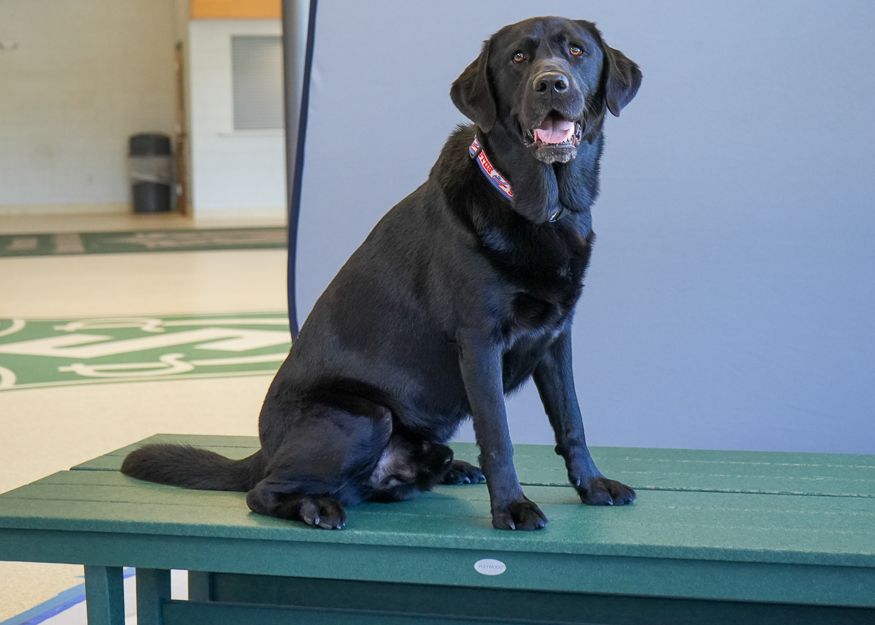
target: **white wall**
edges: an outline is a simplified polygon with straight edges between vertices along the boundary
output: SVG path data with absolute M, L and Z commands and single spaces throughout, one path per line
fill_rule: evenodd
M 179 0 L 1 0 L 0 5 L 0 41 L 17 43 L 17 48 L 0 52 L 0 214 L 71 211 L 84 212 L 129 210 L 130 193 L 126 161 L 128 136 L 141 132 L 173 133 L 175 104 L 174 57 L 177 23 L 186 13 L 187 2 Z
M 196 219 L 263 216 L 282 217 L 286 214 L 285 138 L 283 131 L 233 131 L 231 37 L 235 35 L 281 35 L 281 20 L 192 20 L 190 24 L 190 83 L 191 87 L 190 124 L 192 171 L 193 213 Z

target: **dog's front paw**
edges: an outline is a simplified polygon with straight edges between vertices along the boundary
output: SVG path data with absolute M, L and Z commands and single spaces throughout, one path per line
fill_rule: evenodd
M 450 468 L 443 478 L 442 483 L 450 485 L 465 484 L 475 484 L 485 481 L 485 477 L 479 467 L 467 462 L 459 460 L 453 460 Z
M 548 524 L 548 519 L 536 504 L 523 496 L 523 499 L 512 502 L 504 508 L 493 511 L 493 526 L 498 529 L 523 530 L 535 530 L 542 529 Z
M 598 477 L 591 480 L 587 483 L 582 483 L 578 488 L 579 495 L 583 503 L 590 505 L 625 505 L 633 502 L 636 497 L 636 493 L 632 488 L 617 481 L 602 477 Z

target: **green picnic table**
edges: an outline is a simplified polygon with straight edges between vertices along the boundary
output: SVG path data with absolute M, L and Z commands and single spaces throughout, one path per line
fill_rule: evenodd
M 492 623 L 688 624 L 875 623 L 875 456 L 612 448 L 592 449 L 602 471 L 638 489 L 638 499 L 631 507 L 584 507 L 567 482 L 563 462 L 548 446 L 517 445 L 514 459 L 527 495 L 541 506 L 551 523 L 537 533 L 493 530 L 485 485 L 443 486 L 405 503 L 360 505 L 349 509 L 346 529 L 328 532 L 250 513 L 242 493 L 191 491 L 136 481 L 117 472 L 123 458 L 132 449 L 151 442 L 176 442 L 206 447 L 242 459 L 259 446 L 255 437 L 158 435 L 0 496 L 0 560 L 84 564 L 90 625 L 124 624 L 122 567 L 136 567 L 138 625 L 255 624 L 379 624 Z M 189 570 L 189 600 L 170 600 L 170 569 Z M 458 458 L 476 461 L 475 445 L 453 444 Z

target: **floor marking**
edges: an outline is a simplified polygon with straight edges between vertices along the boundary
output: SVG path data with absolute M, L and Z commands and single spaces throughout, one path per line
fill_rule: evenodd
M 286 332 L 221 328 L 201 328 L 203 329 L 185 331 L 125 340 L 113 341 L 110 335 L 72 334 L 13 343 L 0 344 L 0 354 L 10 354 L 88 359 L 130 353 L 194 343 L 196 349 L 237 352 L 288 344 L 288 336 Z
M 3 621 L 0 625 L 37 625 L 41 623 L 48 625 L 88 625 L 85 603 L 85 584 L 79 584 L 60 593 L 54 597 L 18 615 Z M 125 604 L 125 623 L 134 623 L 136 618 L 136 568 L 126 567 L 123 572 Z M 173 570 L 171 574 L 171 599 L 176 600 L 188 600 L 187 571 Z
M 16 383 L 17 377 L 14 372 L 4 367 L 0 366 L 0 390 L 7 390 L 15 387 Z
M 34 320 L 0 319 L 0 391 L 92 383 L 264 375 L 273 375 L 288 354 L 290 339 L 287 315 L 283 312 L 216 315 L 185 315 L 162 317 L 126 317 Z
M 29 251 L 37 249 L 38 243 L 38 239 L 35 237 L 14 237 L 6 247 L 7 250 L 13 252 Z
M 93 384 L 106 384 L 132 382 L 165 382 L 171 380 L 185 380 L 208 379 L 226 378 L 230 377 L 239 378 L 257 376 L 271 376 L 275 374 L 278 367 L 268 369 L 245 372 L 211 374 L 207 373 L 195 373 L 162 377 L 158 375 L 151 375 L 147 377 L 129 376 L 122 377 L 110 376 L 103 376 L 91 379 L 79 379 L 75 381 L 32 383 L 16 383 L 14 387 L 0 390 L 20 390 L 74 386 Z
M 226 250 L 237 249 L 282 249 L 287 247 L 288 230 L 284 227 L 263 227 L 257 228 L 223 229 L 182 229 L 155 231 L 93 232 L 53 234 L 0 235 L 0 257 L 33 256 L 180 251 Z
M 19 331 L 25 327 L 25 321 L 19 319 L 10 320 L 12 325 L 4 330 L 0 330 L 0 337 L 15 333 Z
M 60 254 L 85 253 L 85 247 L 80 235 L 75 233 L 69 233 L 65 234 L 58 234 L 54 236 L 56 253 Z
M 286 239 L 285 231 L 233 231 L 229 232 L 219 231 L 202 231 L 192 230 L 187 231 L 152 232 L 152 233 L 141 232 L 133 235 L 107 240 L 113 243 L 131 245 L 153 250 L 162 248 L 173 249 L 207 245 L 213 247 L 222 247 L 240 244 L 247 245 L 261 245 L 284 244 Z

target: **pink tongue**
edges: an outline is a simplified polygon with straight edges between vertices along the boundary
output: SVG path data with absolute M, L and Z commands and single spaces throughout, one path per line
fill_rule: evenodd
M 556 119 L 548 116 L 544 121 L 539 128 L 535 129 L 535 139 L 548 144 L 558 144 L 568 140 L 571 136 L 575 125 L 572 121 Z

